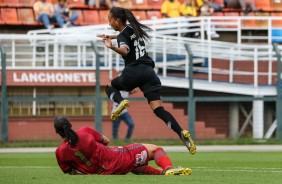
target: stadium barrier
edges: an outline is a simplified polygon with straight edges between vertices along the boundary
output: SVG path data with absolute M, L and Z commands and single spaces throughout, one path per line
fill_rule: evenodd
M 271 46 L 268 42 L 271 36 L 266 39 L 262 36 L 259 40 L 265 39 L 264 44 L 243 44 L 239 41 L 236 43 L 229 43 L 211 40 L 211 38 L 203 39 L 194 39 L 182 37 L 183 33 L 187 32 L 187 19 L 182 23 L 182 18 L 177 20 L 171 19 L 163 20 L 165 23 L 148 21 L 156 33 L 152 35 L 151 41 L 148 45 L 148 51 L 155 60 L 159 59 L 161 64 L 157 64 L 157 69 L 161 69 L 160 75 L 164 78 L 172 78 L 168 74 L 171 69 L 183 70 L 185 75 L 180 77 L 187 81 L 189 73 L 189 67 L 188 65 L 189 55 L 186 51 L 184 45 L 189 44 L 193 53 L 194 57 L 204 59 L 200 64 L 207 60 L 206 66 L 199 66 L 194 68 L 194 72 L 206 73 L 208 77 L 205 82 L 209 83 L 215 86 L 220 92 L 224 92 L 215 85 L 218 81 L 214 78 L 214 74 L 228 74 L 228 81 L 225 81 L 224 85 L 232 84 L 236 84 L 238 89 L 232 93 L 238 93 L 247 95 L 276 96 L 277 94 L 275 83 L 276 72 L 273 71 L 273 65 L 277 60 Z M 65 29 L 55 29 L 50 32 L 45 30 L 33 31 L 26 35 L 0 35 L 1 43 L 8 48 L 7 59 L 7 69 L 19 68 L 24 69 L 23 64 L 27 68 L 31 67 L 34 69 L 47 69 L 68 68 L 72 70 L 83 69 L 97 69 L 95 63 L 96 59 L 92 51 L 88 50 L 91 46 L 91 43 L 94 39 L 102 56 L 100 64 L 101 68 L 105 67 L 105 69 L 110 70 L 115 69 L 119 71 L 123 66 L 119 56 L 105 48 L 101 42 L 97 41 L 96 34 L 103 33 L 115 33 L 106 25 L 99 26 L 94 26 Z M 247 85 L 252 87 L 253 91 L 250 93 L 250 88 L 240 88 L 234 78 L 238 75 L 252 76 L 253 81 Z M 233 65 L 240 61 L 247 61 L 252 63 L 253 69 L 252 71 L 239 70 Z M 228 61 L 228 69 L 219 69 L 214 65 L 215 59 Z M 36 64 L 37 60 L 37 53 L 42 47 L 44 45 L 43 64 Z M 65 63 L 68 54 L 78 55 L 75 59 L 71 58 L 73 63 L 69 65 Z M 258 67 L 261 62 L 267 62 L 267 67 L 266 71 L 261 72 Z M 260 76 L 265 76 L 268 81 L 261 86 Z M 235 30 L 233 26 L 225 30 Z M 27 58 L 23 61 L 23 55 L 27 55 Z M 204 23 L 203 27 L 197 30 L 204 31 Z M 86 65 L 89 61 L 93 65 Z M 177 84 L 181 80 L 177 77 Z M 29 48 L 28 52 L 23 50 Z M 85 49 L 85 53 L 80 51 Z M 20 52 L 22 56 L 17 56 Z M 90 57 L 85 57 L 90 53 Z M 173 56 L 173 60 L 168 59 Z M 270 29 L 265 30 L 270 32 Z M 197 84 L 194 88 L 197 89 Z M 257 99 L 262 100 L 262 98 Z

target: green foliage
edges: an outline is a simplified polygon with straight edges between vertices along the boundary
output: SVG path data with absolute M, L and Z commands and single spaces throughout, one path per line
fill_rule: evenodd
M 263 184 L 268 183 L 275 184 L 281 183 L 282 173 L 282 167 L 281 152 L 199 152 L 193 156 L 186 153 L 168 153 L 172 161 L 174 166 L 181 166 L 190 167 L 193 171 L 192 175 L 188 176 L 151 176 L 127 174 L 128 175 L 108 176 L 93 175 L 83 176 L 72 176 L 64 174 L 62 172 L 57 165 L 54 153 L 0 153 L 0 183 L 4 183 L 39 184 L 37 183 L 44 184 L 54 183 L 67 184 L 78 183 L 82 184 L 97 183 L 117 184 L 132 183 L 160 183 L 164 184 L 179 183 L 187 183 L 198 184 L 209 183 L 221 184 L 219 183 L 238 184 L 250 183 Z M 156 166 L 152 160 L 151 165 Z

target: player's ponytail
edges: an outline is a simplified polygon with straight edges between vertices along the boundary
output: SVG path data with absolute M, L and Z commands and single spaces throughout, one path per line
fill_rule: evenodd
M 152 31 L 152 29 L 145 25 L 140 23 L 135 17 L 131 11 L 127 9 L 119 7 L 113 7 L 110 11 L 112 17 L 117 18 L 119 18 L 124 25 L 126 24 L 126 21 L 128 21 L 133 29 L 134 32 L 138 40 L 140 38 L 147 40 L 150 38 L 150 37 L 146 31 L 144 30 L 151 31 Z
M 66 117 L 59 116 L 55 118 L 54 123 L 54 127 L 57 133 L 63 138 L 65 138 L 70 145 L 71 147 L 75 147 L 79 140 L 78 136 L 75 131 L 73 131 L 71 127 L 72 127 L 71 123 L 69 121 Z

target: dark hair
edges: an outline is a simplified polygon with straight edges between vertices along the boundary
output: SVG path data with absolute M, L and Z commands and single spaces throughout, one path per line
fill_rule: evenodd
M 145 25 L 140 23 L 135 17 L 131 11 L 127 9 L 119 7 L 113 7 L 110 11 L 112 17 L 117 18 L 115 19 L 120 19 L 123 24 L 125 25 L 127 20 L 130 23 L 131 27 L 132 27 L 137 39 L 140 38 L 142 38 L 146 40 L 150 38 L 150 37 L 145 30 L 150 31 L 152 31 L 152 29 Z
M 79 140 L 77 133 L 71 129 L 72 126 L 70 122 L 67 118 L 62 116 L 59 116 L 54 119 L 54 127 L 56 131 L 61 137 L 66 139 L 67 141 L 71 146 L 72 147 L 76 146 Z

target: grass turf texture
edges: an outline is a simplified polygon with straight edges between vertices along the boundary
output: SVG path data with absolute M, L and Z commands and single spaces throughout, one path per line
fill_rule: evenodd
M 252 138 L 241 138 L 239 139 L 218 139 L 212 140 L 214 139 L 206 140 L 196 140 L 196 144 L 199 145 L 262 145 L 269 144 L 274 145 L 281 144 L 281 141 L 276 139 L 262 140 L 255 140 Z M 61 144 L 62 140 L 58 138 L 58 140 L 33 141 L 17 141 L 13 142 L 3 143 L 0 142 L 0 148 L 5 148 L 26 147 L 55 147 Z M 182 142 L 178 139 L 172 140 L 161 140 L 147 139 L 149 140 L 144 139 L 138 140 L 133 139 L 128 142 L 128 141 L 119 140 L 115 142 L 111 139 L 110 145 L 127 145 L 131 143 L 137 143 L 135 142 L 145 143 L 149 143 L 158 145 L 162 146 L 162 145 L 166 146 L 171 145 L 179 145 L 183 146 Z
M 109 176 L 90 175 L 86 176 L 72 176 L 63 174 L 57 165 L 54 153 L 0 153 L 0 183 L 29 183 L 27 184 L 36 183 L 58 183 L 62 184 L 79 183 L 112 183 L 116 184 L 133 183 L 160 183 L 164 184 L 169 183 L 193 183 L 197 184 L 208 183 L 237 183 L 235 184 L 251 183 L 262 184 L 267 183 L 276 184 L 281 183 L 282 173 L 282 167 L 281 152 L 200 152 L 193 156 L 192 156 L 187 153 L 168 153 L 175 167 L 179 165 L 192 168 L 193 172 L 190 176 L 144 176 L 130 174 L 117 176 L 113 175 Z M 157 166 L 152 162 L 151 162 L 153 166 Z

